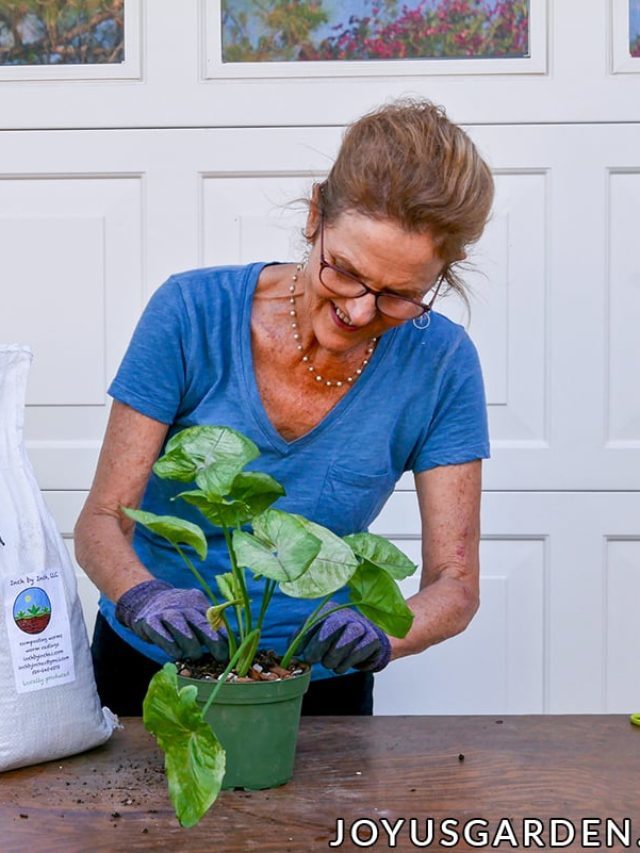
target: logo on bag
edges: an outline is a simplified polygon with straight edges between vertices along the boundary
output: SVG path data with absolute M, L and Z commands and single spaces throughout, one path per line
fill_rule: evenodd
M 38 634 L 45 630 L 51 619 L 51 602 L 46 592 L 37 586 L 23 591 L 16 597 L 13 607 L 13 618 L 18 628 L 26 634 Z

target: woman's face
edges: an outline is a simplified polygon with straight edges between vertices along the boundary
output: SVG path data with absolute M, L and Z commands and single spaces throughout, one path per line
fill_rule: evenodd
M 317 233 L 307 266 L 308 284 L 305 293 L 305 308 L 317 341 L 324 349 L 338 353 L 346 351 L 407 321 L 389 317 L 377 310 L 374 293 L 367 293 L 357 298 L 337 295 L 324 286 L 320 278 L 321 242 L 324 250 L 324 260 L 350 273 L 376 292 L 382 291 L 422 301 L 436 283 L 443 268 L 443 261 L 437 256 L 433 241 L 429 234 L 408 232 L 392 220 L 377 220 L 356 212 L 344 212 L 332 223 L 325 223 L 322 242 L 320 233 L 321 225 L 317 207 L 312 205 L 307 224 L 308 233 Z

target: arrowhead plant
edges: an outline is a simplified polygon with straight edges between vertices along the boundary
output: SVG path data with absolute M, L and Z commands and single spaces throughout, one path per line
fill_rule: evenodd
M 215 576 L 216 593 L 203 575 L 209 545 L 201 527 L 178 516 L 163 516 L 123 506 L 122 513 L 171 543 L 212 603 L 206 615 L 214 631 L 224 629 L 229 641 L 230 660 L 202 709 L 197 705 L 195 685 L 179 687 L 176 664 L 168 663 L 152 678 L 143 706 L 143 721 L 164 752 L 170 798 L 182 827 L 194 826 L 211 806 L 220 791 L 225 771 L 225 751 L 204 717 L 233 668 L 238 677 L 246 676 L 260 647 L 261 633 L 276 586 L 289 597 L 318 600 L 316 605 L 281 657 L 281 667 L 288 668 L 303 637 L 330 613 L 348 607 L 355 608 L 389 635 L 401 638 L 408 633 L 414 619 L 396 582 L 414 573 L 416 567 L 391 541 L 363 531 L 341 538 L 328 529 L 300 515 L 273 508 L 273 504 L 286 493 L 281 484 L 267 474 L 243 469 L 260 455 L 254 442 L 232 428 L 220 426 L 197 426 L 182 430 L 173 436 L 152 469 L 157 476 L 193 485 L 173 498 L 195 507 L 208 522 L 222 529 L 229 555 L 230 571 Z M 246 580 L 247 570 L 264 583 L 258 618 L 254 620 Z M 319 614 L 333 594 L 346 585 L 350 601 Z M 227 614 L 232 609 L 236 616 L 233 630 Z

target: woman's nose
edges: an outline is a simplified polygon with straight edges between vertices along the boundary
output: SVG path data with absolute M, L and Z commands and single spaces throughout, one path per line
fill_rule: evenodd
M 363 296 L 350 298 L 345 301 L 345 309 L 349 316 L 352 325 L 356 325 L 361 326 L 365 325 L 373 319 L 377 310 L 375 296 L 373 293 L 365 293 Z

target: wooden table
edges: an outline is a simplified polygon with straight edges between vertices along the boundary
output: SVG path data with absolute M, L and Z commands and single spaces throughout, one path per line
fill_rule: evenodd
M 128 719 L 107 745 L 82 755 L 0 775 L 0 850 L 4 853 L 38 853 L 153 850 L 190 851 L 295 851 L 345 849 L 390 849 L 383 818 L 391 829 L 404 817 L 395 837 L 397 850 L 419 850 L 410 837 L 411 818 L 422 840 L 433 818 L 434 842 L 425 849 L 448 849 L 437 842 L 454 838 L 442 830 L 440 822 L 450 818 L 449 830 L 460 834 L 455 850 L 479 849 L 463 840 L 463 825 L 474 818 L 489 821 L 489 840 L 494 839 L 502 818 L 508 818 L 522 846 L 523 817 L 543 821 L 542 839 L 549 847 L 551 818 L 574 821 L 578 830 L 582 818 L 602 819 L 602 823 L 589 825 L 604 845 L 607 818 L 622 830 L 625 817 L 631 821 L 633 847 L 640 836 L 640 728 L 631 726 L 626 716 L 583 716 L 302 718 L 294 780 L 281 788 L 258 792 L 223 791 L 213 808 L 197 827 L 184 831 L 176 821 L 166 794 L 162 755 L 137 719 Z M 338 819 L 344 819 L 346 839 L 341 849 L 328 844 L 337 837 Z M 579 831 L 573 843 L 561 849 L 588 849 Z M 359 845 L 378 830 L 378 842 L 366 848 Z M 472 839 L 481 839 L 482 825 L 469 826 Z M 501 843 L 489 850 L 512 850 L 505 834 Z M 612 850 L 626 849 L 614 833 Z M 556 824 L 559 839 L 566 838 L 567 828 Z

